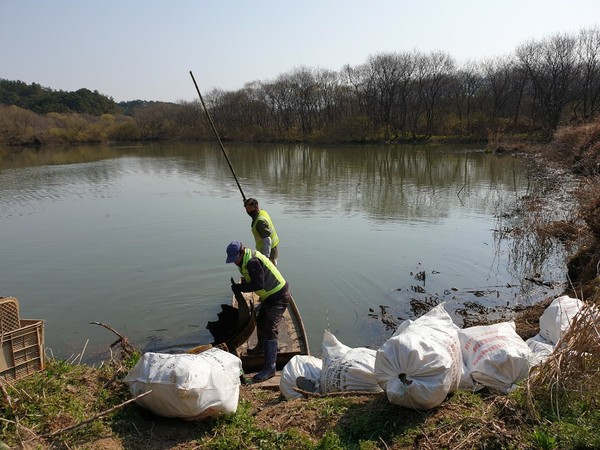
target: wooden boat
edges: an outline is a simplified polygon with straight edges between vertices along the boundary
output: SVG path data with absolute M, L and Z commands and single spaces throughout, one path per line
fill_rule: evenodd
M 277 360 L 276 362 L 277 370 L 281 370 L 295 355 L 310 355 L 309 343 L 301 316 L 292 297 L 291 300 L 283 315 L 279 325 L 278 346 Z M 248 349 L 256 346 L 258 340 L 255 328 L 249 337 L 237 347 L 237 353 L 242 361 L 243 368 L 246 373 L 250 373 L 258 371 L 262 369 L 264 358 L 262 354 L 256 355 L 248 354 Z M 259 298 L 253 293 L 243 293 L 244 301 L 253 304 Z M 234 306 L 240 304 L 240 299 L 234 298 Z
M 236 354 L 242 361 L 243 370 L 247 374 L 259 371 L 263 367 L 264 358 L 262 354 L 256 355 L 248 354 L 248 349 L 257 345 L 256 322 L 256 313 L 255 306 L 258 301 L 258 295 L 251 293 L 239 293 L 233 296 L 232 305 L 221 305 L 223 311 L 218 314 L 220 320 L 213 322 L 209 322 L 207 327 L 215 339 L 213 343 L 188 350 L 188 353 L 198 353 L 209 348 L 217 346 Z M 285 311 L 279 326 L 277 365 L 277 370 L 281 370 L 294 355 L 310 355 L 308 340 L 302 319 L 293 298 Z

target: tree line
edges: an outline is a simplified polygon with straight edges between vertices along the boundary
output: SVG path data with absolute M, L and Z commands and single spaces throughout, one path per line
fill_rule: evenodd
M 254 141 L 374 142 L 425 141 L 432 139 L 488 140 L 503 134 L 549 137 L 560 124 L 585 122 L 597 116 L 600 108 L 600 28 L 594 27 L 572 34 L 558 33 L 543 39 L 529 41 L 519 46 L 510 55 L 460 64 L 444 50 L 425 53 L 418 51 L 381 53 L 369 56 L 365 62 L 356 66 L 347 65 L 338 71 L 305 67 L 296 68 L 271 80 L 247 83 L 242 89 L 231 91 L 214 89 L 205 96 L 212 117 L 223 139 Z M 35 142 L 161 139 L 212 139 L 212 131 L 202 112 L 198 101 L 174 103 L 137 101 L 119 104 L 95 91 L 82 89 L 74 93 L 50 92 L 41 86 L 0 80 L 0 143 L 14 144 Z M 15 100 L 15 90 L 20 92 L 20 103 Z
M 93 115 L 99 115 L 105 113 L 116 113 L 118 108 L 113 99 L 103 95 L 98 92 L 83 88 L 73 92 L 54 90 L 36 83 L 29 85 L 21 81 L 13 81 L 0 79 L 0 104 L 17 106 L 39 114 L 44 114 L 52 112 L 65 113 L 81 113 Z

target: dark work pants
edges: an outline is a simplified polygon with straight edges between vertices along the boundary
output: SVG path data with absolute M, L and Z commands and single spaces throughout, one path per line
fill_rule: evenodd
M 290 301 L 290 296 L 289 289 L 283 288 L 283 292 L 277 292 L 263 301 L 261 303 L 257 317 L 257 334 L 259 341 L 264 342 L 268 340 L 277 340 L 279 323 Z

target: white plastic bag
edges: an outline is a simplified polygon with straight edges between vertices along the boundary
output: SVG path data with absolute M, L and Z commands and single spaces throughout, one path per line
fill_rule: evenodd
M 547 357 L 551 355 L 554 350 L 555 346 L 550 342 L 546 340 L 538 334 L 533 337 L 526 340 L 526 343 L 532 351 L 534 359 L 534 365 L 537 365 L 544 361 Z
M 232 354 L 216 348 L 212 348 L 199 354 L 177 354 L 145 353 L 124 379 L 134 397 L 149 391 L 153 391 L 137 400 L 138 404 L 157 415 L 165 417 L 175 417 L 191 420 L 199 420 L 209 416 L 233 413 L 237 410 L 242 364 L 240 359 Z
M 556 345 L 561 337 L 568 329 L 573 318 L 585 304 L 578 299 L 566 295 L 554 299 L 550 305 L 546 308 L 539 319 L 540 329 L 540 336 L 554 345 Z
M 352 348 L 345 345 L 338 340 L 332 333 L 325 329 L 324 331 L 322 342 L 322 354 L 323 366 L 330 365 L 331 361 L 342 356 Z
M 321 392 L 326 393 L 333 392 L 348 391 L 382 392 L 374 373 L 374 367 L 376 351 L 362 347 L 355 348 L 351 348 L 343 344 L 329 331 L 325 330 L 322 345 L 323 354 L 322 356 L 323 362 L 320 381 Z
M 459 382 L 458 390 L 464 390 L 474 392 L 484 387 L 483 386 L 476 384 L 472 378 L 469 371 L 467 367 L 463 362 L 462 366 L 460 384 Z
M 375 372 L 380 386 L 385 390 L 388 400 L 394 404 L 417 409 L 430 409 L 442 403 L 448 393 L 458 389 L 464 371 L 457 331 L 457 327 L 441 304 L 414 321 L 407 321 L 401 325 L 394 335 L 376 352 Z
M 297 378 L 304 377 L 313 382 L 319 393 L 320 387 L 320 379 L 323 361 L 316 357 L 305 355 L 295 355 L 282 369 L 280 381 L 280 390 L 286 399 L 301 398 L 302 394 L 294 390 L 297 386 Z
M 514 322 L 505 322 L 491 325 L 470 327 L 458 331 L 463 359 L 471 376 L 476 383 L 495 389 L 503 393 L 508 393 L 514 388 L 516 383 L 526 378 L 530 367 L 534 362 L 532 351 L 521 337 L 517 334 Z

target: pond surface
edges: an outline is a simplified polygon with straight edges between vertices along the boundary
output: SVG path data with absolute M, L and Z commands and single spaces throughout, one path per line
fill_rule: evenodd
M 327 147 L 296 145 L 226 145 L 227 153 L 246 197 L 255 197 L 270 214 L 281 238 L 279 267 L 303 316 L 313 353 L 319 355 L 323 329 L 328 329 L 347 346 L 378 346 L 390 336 L 393 325 L 426 312 L 422 308 L 444 301 L 459 326 L 470 313 L 509 315 L 507 307 L 532 304 L 548 291 L 534 290 L 523 278 L 537 275 L 560 283 L 563 277 L 560 249 L 528 262 L 526 252 L 503 232 L 518 199 L 535 189 L 522 160 L 509 156 L 497 156 L 469 146 L 377 146 Z M 83 146 L 60 150 L 0 152 L 0 295 L 19 299 L 21 319 L 44 319 L 47 353 L 62 358 L 78 357 L 90 362 L 104 354 L 117 337 L 91 321 L 106 323 L 144 350 L 172 351 L 212 341 L 205 323 L 215 320 L 221 304 L 231 302 L 230 277 L 239 275 L 234 265 L 225 265 L 225 247 L 236 238 L 251 245 L 250 219 L 242 206 L 242 197 L 220 148 L 215 144 L 170 144 L 123 146 Z

